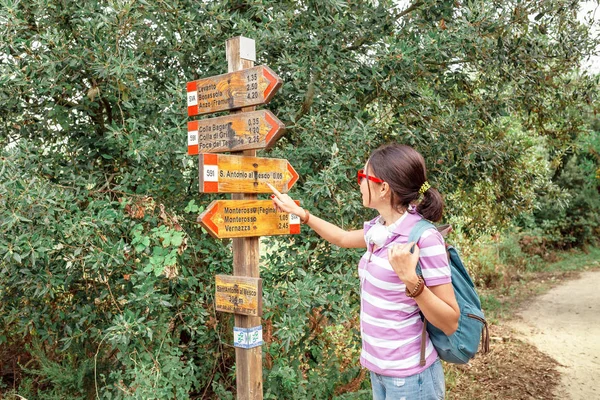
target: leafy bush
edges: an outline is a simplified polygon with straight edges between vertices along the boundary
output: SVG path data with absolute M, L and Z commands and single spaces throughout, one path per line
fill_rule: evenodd
M 3 155 L 0 179 L 1 224 L 3 231 L 0 247 L 2 284 L 0 290 L 0 313 L 4 322 L 0 331 L 1 344 L 20 339 L 31 360 L 23 371 L 31 376 L 34 384 L 29 395 L 36 398 L 86 398 L 90 393 L 101 392 L 108 398 L 121 398 L 134 392 L 144 398 L 181 398 L 208 385 L 217 370 L 229 368 L 220 363 L 208 364 L 195 362 L 199 358 L 222 360 L 223 347 L 213 345 L 224 332 L 217 325 L 209 299 L 212 278 L 199 279 L 198 269 L 221 272 L 221 259 L 228 257 L 227 250 L 218 242 L 208 242 L 201 261 L 186 252 L 189 237 L 185 231 L 191 224 L 182 217 L 167 213 L 163 205 L 146 196 L 115 198 L 75 183 L 70 187 L 56 184 L 38 175 L 39 166 L 34 152 L 29 151 L 24 142 Z
M 598 189 L 600 181 L 595 176 L 591 179 L 582 162 L 580 157 L 574 156 L 569 161 L 556 180 L 556 185 L 562 189 L 562 201 L 557 201 L 557 197 L 540 196 L 537 208 L 530 216 L 522 216 L 520 224 L 531 231 L 530 238 L 525 238 L 525 246 L 530 248 L 529 253 L 536 253 L 535 248 L 543 249 L 547 248 L 566 249 L 577 247 L 584 247 L 590 244 L 597 244 L 600 236 L 600 193 Z M 529 243 L 535 244 L 532 249 Z

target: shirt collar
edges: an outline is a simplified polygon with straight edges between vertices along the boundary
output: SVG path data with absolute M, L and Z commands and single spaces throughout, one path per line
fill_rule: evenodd
M 394 236 L 406 236 L 408 237 L 412 228 L 417 222 L 423 218 L 420 214 L 416 213 L 405 212 L 405 214 L 399 220 L 395 222 L 392 231 Z
M 412 228 L 417 222 L 423 218 L 420 214 L 415 212 L 413 213 L 405 212 L 398 220 L 394 222 L 390 228 L 391 233 L 385 243 L 381 248 L 384 248 L 390 244 L 398 239 L 398 237 L 403 236 L 408 237 Z M 378 216 L 369 222 L 369 225 L 373 226 L 379 222 L 382 216 Z
M 392 234 L 397 234 L 397 230 L 401 225 L 403 221 L 407 216 L 408 212 L 405 211 L 393 224 L 385 226 Z M 382 217 L 380 216 L 376 219 L 376 223 L 383 223 Z

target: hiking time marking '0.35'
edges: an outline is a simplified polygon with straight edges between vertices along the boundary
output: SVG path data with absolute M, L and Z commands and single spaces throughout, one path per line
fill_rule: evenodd
M 188 121 L 188 155 L 194 155 L 201 153 L 216 153 L 268 148 L 276 141 L 284 130 L 284 124 L 268 110 L 255 111 L 233 114 L 221 117 L 192 121 Z

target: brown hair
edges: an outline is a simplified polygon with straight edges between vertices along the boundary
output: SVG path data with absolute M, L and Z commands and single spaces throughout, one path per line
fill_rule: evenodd
M 420 153 L 408 146 L 395 143 L 391 143 L 380 147 L 374 151 L 368 161 L 367 168 L 373 170 L 373 175 L 383 180 L 389 184 L 391 191 L 391 203 L 394 208 L 407 208 L 418 201 L 420 196 L 419 191 L 423 184 L 427 181 L 425 161 Z M 416 211 L 426 219 L 435 222 L 441 220 L 444 206 L 443 198 L 436 188 L 430 187 L 424 194 L 422 200 L 417 204 Z

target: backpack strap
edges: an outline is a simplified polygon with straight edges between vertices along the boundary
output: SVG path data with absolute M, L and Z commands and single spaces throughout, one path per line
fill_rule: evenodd
M 435 225 L 424 219 L 422 219 L 416 223 L 409 234 L 408 243 L 413 242 L 417 243 L 420 238 L 425 231 L 431 228 L 435 229 Z M 418 261 L 416 269 L 418 275 L 422 274 L 420 263 Z
M 408 239 L 408 243 L 413 242 L 417 243 L 423 233 L 427 230 L 431 228 L 436 228 L 433 224 L 426 220 L 422 219 L 415 224 L 410 233 Z M 426 334 L 427 320 L 423 317 L 423 325 L 421 335 L 420 362 L 420 366 L 424 366 L 426 363 L 425 355 L 426 347 Z M 416 271 L 418 275 L 422 275 L 421 267 L 419 261 L 416 267 Z
M 427 321 L 424 317 L 423 319 L 423 323 L 421 335 L 420 357 L 420 366 L 425 366 L 426 362 L 425 356 L 426 346 L 426 335 L 427 329 L 426 331 L 427 325 Z

